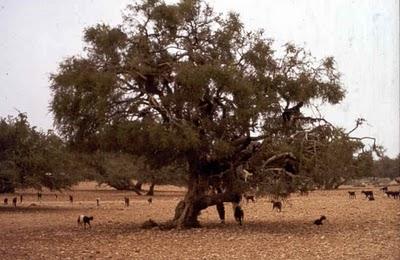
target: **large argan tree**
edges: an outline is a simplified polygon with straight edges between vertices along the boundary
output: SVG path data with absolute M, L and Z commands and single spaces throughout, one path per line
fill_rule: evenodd
M 318 61 L 303 49 L 290 44 L 284 45 L 280 55 L 275 54 L 272 40 L 264 37 L 262 31 L 252 32 L 246 31 L 237 14 L 230 13 L 226 16 L 216 15 L 208 4 L 200 0 L 182 0 L 176 4 L 167 4 L 160 0 L 145 0 L 141 3 L 128 6 L 122 25 L 115 27 L 101 24 L 85 29 L 84 36 L 86 46 L 84 55 L 75 56 L 62 61 L 58 71 L 52 77 L 52 94 L 51 109 L 55 117 L 55 124 L 62 135 L 68 139 L 73 147 L 88 151 L 107 150 L 122 151 L 147 158 L 147 164 L 156 169 L 168 165 L 179 163 L 188 166 L 188 191 L 183 201 L 178 205 L 173 224 L 179 227 L 190 227 L 198 225 L 197 218 L 201 210 L 214 205 L 237 201 L 240 193 L 238 168 L 248 167 L 250 161 L 263 161 L 254 170 L 259 174 L 276 174 L 276 171 L 263 171 L 266 166 L 285 169 L 282 174 L 289 176 L 299 173 L 295 166 L 287 166 L 290 160 L 297 160 L 287 151 L 278 151 L 270 153 L 258 153 L 267 145 L 292 133 L 286 129 L 293 126 L 289 115 L 282 124 L 282 110 L 318 102 L 338 103 L 345 95 L 332 57 Z M 215 194 L 208 191 L 210 185 L 222 185 Z M 217 184 L 213 183 L 217 175 L 220 179 Z

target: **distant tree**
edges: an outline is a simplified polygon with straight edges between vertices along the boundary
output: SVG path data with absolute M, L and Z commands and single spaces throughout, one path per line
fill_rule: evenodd
M 154 193 L 154 187 L 159 184 L 176 185 L 181 186 L 186 184 L 185 179 L 186 174 L 185 170 L 186 169 L 179 165 L 170 165 L 160 168 L 154 169 L 145 163 L 145 159 L 141 157 L 131 155 L 126 153 L 116 152 L 104 152 L 98 151 L 92 154 L 84 153 L 80 153 L 79 159 L 81 166 L 80 170 L 85 178 L 96 181 L 100 184 L 106 184 L 118 190 L 130 190 L 135 192 L 139 195 L 142 195 L 141 185 L 144 183 L 150 184 L 152 191 L 149 195 Z M 134 183 L 135 179 L 140 181 Z M 138 186 L 140 183 L 140 189 Z
M 400 153 L 396 158 L 392 159 L 386 156 L 383 157 L 378 160 L 374 161 L 373 170 L 374 176 L 379 177 L 387 177 L 393 179 L 399 178 L 400 176 Z
M 138 160 L 134 159 L 130 156 L 126 154 L 118 153 L 111 153 L 95 152 L 97 153 L 86 155 L 88 154 L 83 155 L 84 159 L 83 160 L 90 170 L 94 171 L 92 177 L 100 184 L 104 183 L 118 190 L 132 190 L 136 192 L 140 195 L 142 194 L 134 187 L 133 179 L 137 178 L 141 166 L 138 164 Z
M 171 165 L 187 165 L 188 191 L 183 201 L 178 204 L 172 226 L 191 227 L 199 225 L 197 218 L 202 209 L 226 202 L 235 202 L 245 187 L 240 168 L 254 169 L 253 179 L 259 180 L 259 186 L 271 187 L 267 191 L 285 195 L 295 190 L 293 184 L 299 175 L 299 159 L 291 152 L 295 149 L 290 146 L 290 136 L 302 129 L 304 122 L 300 108 L 318 102 L 336 104 L 344 98 L 344 92 L 332 57 L 317 62 L 306 50 L 290 44 L 285 45 L 281 56 L 276 55 L 271 40 L 263 36 L 263 32 L 247 32 L 237 14 L 230 13 L 227 17 L 216 15 L 207 3 L 196 0 L 183 0 L 170 5 L 158 0 L 148 0 L 128 7 L 122 26 L 112 27 L 102 24 L 85 29 L 84 39 L 87 45 L 85 55 L 68 58 L 60 64 L 59 71 L 51 76 L 53 96 L 51 106 L 57 128 L 73 148 L 88 151 L 119 151 L 143 157 L 154 170 Z M 209 193 L 210 185 L 217 189 L 216 193 Z M 270 151 L 269 146 L 277 148 Z
M 71 163 L 72 159 L 61 139 L 52 132 L 43 133 L 30 126 L 25 114 L 20 113 L 17 117 L 0 118 L 0 193 L 5 192 L 14 192 L 15 188 L 19 187 L 23 188 L 32 187 L 40 190 L 42 186 L 52 189 L 58 189 L 65 188 L 73 184 L 79 179 L 77 175 L 73 174 L 73 166 Z

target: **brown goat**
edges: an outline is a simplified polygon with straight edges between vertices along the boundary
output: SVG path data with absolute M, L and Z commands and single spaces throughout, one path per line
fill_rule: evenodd
M 348 191 L 349 195 L 350 200 L 351 199 L 354 198 L 355 199 L 356 198 L 356 194 L 355 191 Z

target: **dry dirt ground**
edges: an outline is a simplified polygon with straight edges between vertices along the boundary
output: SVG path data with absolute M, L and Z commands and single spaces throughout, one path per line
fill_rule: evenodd
M 219 224 L 216 208 L 209 208 L 199 217 L 204 227 L 199 229 L 162 231 L 157 229 L 147 230 L 140 229 L 140 225 L 151 217 L 156 221 L 165 221 L 172 218 L 175 206 L 184 193 L 183 189 L 166 186 L 159 186 L 153 199 L 153 203 L 149 206 L 146 196 L 139 196 L 133 193 L 117 191 L 105 188 L 96 188 L 93 183 L 82 183 L 71 191 L 59 194 L 57 200 L 52 192 L 44 192 L 42 201 L 38 203 L 35 191 L 25 191 L 24 201 L 16 207 L 0 205 L 0 259 L 7 259 L 134 259 L 333 259 L 400 259 L 400 200 L 389 199 L 377 188 L 372 188 L 376 194 L 376 201 L 367 201 L 360 193 L 360 189 L 353 188 L 357 193 L 357 199 L 348 199 L 347 189 L 332 191 L 315 191 L 306 196 L 292 195 L 284 205 L 283 211 L 279 213 L 271 210 L 271 204 L 267 198 L 258 198 L 256 203 L 244 203 L 245 223 L 241 227 L 234 222 L 230 205 L 226 204 L 227 218 L 226 224 Z M 89 214 L 95 216 L 90 230 L 77 227 L 77 218 L 79 214 Z M 323 226 L 316 226 L 311 223 L 322 214 L 326 215 L 328 220 Z M 131 207 L 123 207 L 123 196 L 130 196 Z M 74 194 L 74 204 L 69 203 L 68 194 Z M 101 199 L 100 206 L 96 207 L 96 197 Z M 6 195 L 0 195 L 1 201 Z M 400 187 L 389 187 L 396 190 Z

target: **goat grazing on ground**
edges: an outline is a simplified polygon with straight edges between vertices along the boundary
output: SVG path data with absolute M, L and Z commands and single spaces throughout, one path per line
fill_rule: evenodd
M 243 195 L 246 200 L 246 204 L 247 203 L 251 200 L 254 204 L 255 200 L 255 197 L 256 196 L 252 195 L 245 194 Z
M 271 200 L 272 206 L 272 210 L 276 209 L 277 211 L 281 212 L 282 208 L 282 202 L 278 201 Z
M 300 190 L 300 196 L 308 196 L 309 195 L 309 191 L 307 190 Z
M 129 207 L 129 205 L 130 201 L 128 197 L 125 197 L 124 200 L 125 206 L 128 207 Z
M 152 198 L 150 198 L 152 197 L 148 198 L 148 200 L 147 200 L 150 205 L 152 202 Z
M 80 215 L 77 220 L 78 226 L 81 226 L 83 223 L 85 230 L 86 228 L 86 224 L 88 224 L 91 229 L 90 221 L 94 220 L 93 219 L 93 216 L 90 216 Z
M 326 220 L 327 219 L 323 214 L 319 219 L 315 220 L 314 223 L 316 225 L 323 225 L 323 220 Z
M 12 201 L 12 202 L 15 208 L 17 205 L 17 197 L 14 197 Z
M 100 198 L 96 198 L 96 202 L 97 206 L 100 206 Z
M 69 195 L 69 199 L 70 203 L 73 203 L 73 196 L 71 195 Z
M 234 214 L 234 216 L 235 220 L 240 224 L 238 225 L 242 225 L 244 218 L 244 212 L 239 203 L 232 203 Z
M 373 191 L 363 191 L 365 190 L 361 191 L 361 194 L 362 192 L 365 196 L 367 198 L 371 196 L 373 197 Z
M 4 204 L 4 205 L 8 205 L 8 198 L 4 198 L 4 202 L 3 200 Z
M 40 192 L 38 192 L 37 195 L 38 201 L 41 201 L 42 197 L 42 193 Z
M 348 191 L 349 195 L 350 200 L 351 199 L 354 198 L 355 199 L 356 198 L 356 194 L 355 191 Z
M 391 195 L 394 199 L 399 198 L 400 192 L 398 191 L 389 191 L 385 192 L 388 197 L 390 198 Z

